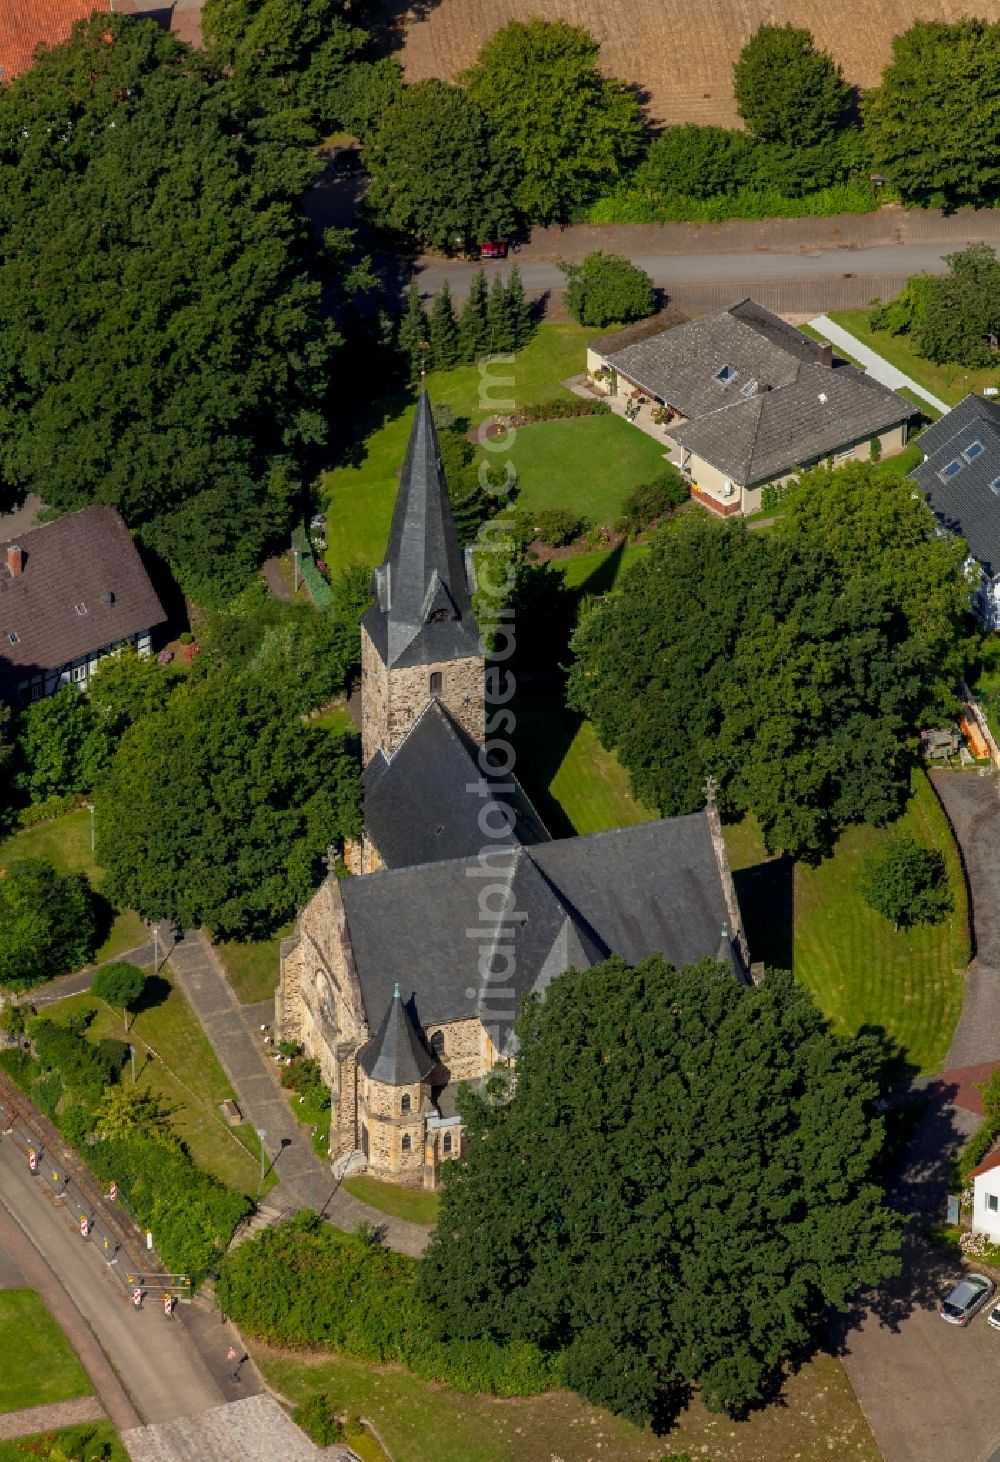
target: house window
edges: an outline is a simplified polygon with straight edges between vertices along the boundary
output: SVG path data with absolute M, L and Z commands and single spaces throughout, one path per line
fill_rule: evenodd
M 996 495 L 1000 496 L 1000 475 L 991 481 L 990 486 L 992 492 Z
M 31 689 L 31 701 L 37 701 L 42 697 L 43 691 L 43 686 L 40 681 L 32 682 Z
M 737 378 L 738 373 L 735 368 L 728 364 L 724 364 L 715 374 L 715 379 L 722 384 L 726 385 Z
M 441 672 L 432 672 L 429 680 L 430 694 L 441 693 L 443 685 L 443 676 Z
M 758 383 L 756 378 L 750 378 L 741 388 L 741 396 L 747 398 L 752 397 L 757 390 Z
M 984 449 L 982 444 L 977 440 L 969 444 L 961 453 L 966 462 L 971 462 L 981 455 Z
M 79 666 L 74 666 L 72 670 L 72 678 L 74 682 L 81 682 L 86 679 L 87 673 L 87 665 L 81 665 Z
M 411 1151 L 411 1139 L 408 1134 L 403 1136 L 401 1143 L 401 1150 L 405 1153 Z
M 452 1151 L 452 1136 L 450 1132 L 445 1132 L 443 1139 L 443 1151 L 446 1155 Z
M 431 1051 L 436 1060 L 440 1061 L 443 1055 L 445 1042 L 443 1032 L 439 1030 L 434 1033 L 431 1039 Z
M 962 468 L 962 462 L 958 457 L 949 462 L 940 470 L 939 475 L 940 480 L 945 481 L 955 476 Z
M 20 641 L 20 637 L 14 630 L 8 633 L 8 640 L 11 645 L 17 645 Z
M 409 1113 L 411 1109 L 411 1098 L 409 1094 L 403 1094 L 401 1101 L 401 1110 L 404 1115 Z
M 996 1213 L 1000 1210 L 1000 1197 L 996 1194 L 987 1194 L 986 1201 L 986 1207 L 989 1212 Z
M 74 606 L 76 614 L 80 616 L 86 615 L 87 611 L 87 606 L 83 601 Z

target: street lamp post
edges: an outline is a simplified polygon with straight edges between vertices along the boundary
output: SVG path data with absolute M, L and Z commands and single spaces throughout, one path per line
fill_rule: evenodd
M 95 807 L 93 803 L 88 802 L 85 805 L 90 815 L 89 819 L 90 829 L 90 852 L 95 852 Z
M 260 1196 L 264 1179 L 265 1173 L 266 1154 L 265 1141 L 267 1135 L 266 1130 L 258 1127 L 257 1132 L 260 1144 L 260 1174 L 258 1190 L 258 1196 Z
M 294 568 L 294 594 L 297 595 L 299 584 L 300 551 L 293 547 L 292 551 Z

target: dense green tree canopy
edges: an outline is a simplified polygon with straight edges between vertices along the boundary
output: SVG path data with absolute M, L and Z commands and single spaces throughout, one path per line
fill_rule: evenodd
M 958 253 L 945 257 L 950 272 L 939 276 L 912 276 L 899 298 L 871 310 L 871 326 L 895 334 L 909 334 L 917 353 L 938 363 L 957 363 L 977 369 L 994 363 L 1000 335 L 1000 263 L 992 246 L 974 242 Z
M 962 543 L 935 535 L 933 517 L 907 484 L 883 468 L 857 463 L 839 469 L 815 468 L 788 497 L 788 513 L 770 534 L 749 534 L 743 525 L 684 516 L 654 536 L 649 553 L 625 574 L 623 589 L 586 614 L 573 639 L 576 658 L 569 681 L 571 703 L 593 719 L 605 745 L 616 748 L 640 798 L 669 816 L 693 811 L 702 804 L 702 787 L 709 772 L 720 777 L 723 803 L 731 812 L 755 812 L 771 847 L 810 857 L 822 853 L 841 827 L 858 819 L 881 824 L 900 810 L 907 794 L 914 728 L 926 718 L 954 711 L 956 687 L 969 642 Z
M 508 234 L 513 224 L 509 183 L 498 141 L 478 101 L 466 91 L 433 78 L 407 88 L 398 101 L 388 107 L 365 147 L 365 161 L 371 178 L 366 205 L 377 222 L 436 248 L 453 250 Z
M 620 323 L 644 318 L 653 312 L 655 301 L 654 289 L 650 276 L 623 256 L 597 251 L 588 255 L 578 263 L 561 263 L 560 267 L 567 280 L 565 298 L 567 307 L 575 319 L 585 326 L 602 327 L 610 323 Z
M 738 112 L 753 135 L 762 141 L 808 147 L 831 138 L 844 118 L 850 98 L 850 89 L 844 81 L 838 64 L 826 53 L 817 51 L 810 31 L 787 24 L 782 26 L 761 25 L 743 49 L 733 68 L 735 98 Z
M 640 1421 L 666 1418 L 686 1383 L 696 1383 L 710 1406 L 738 1411 L 762 1396 L 787 1359 L 816 1342 L 822 1311 L 896 1272 L 901 1221 L 886 1208 L 873 1176 L 882 1143 L 882 1122 L 872 1116 L 874 1051 L 832 1035 L 808 993 L 781 972 L 748 989 L 711 962 L 677 972 L 656 957 L 631 970 L 618 959 L 555 979 L 519 1016 L 517 1080 L 512 1097 L 460 1096 L 468 1146 L 468 1161 L 448 1167 L 438 1227 L 420 1267 L 421 1286 L 445 1336 L 528 1341 L 561 1353 L 566 1381 L 593 1401 Z
M 485 114 L 490 132 L 500 146 L 505 175 L 515 207 L 533 224 L 565 221 L 575 206 L 590 199 L 600 187 L 613 184 L 639 152 L 642 132 L 636 96 L 620 85 L 603 79 L 597 65 L 598 45 L 586 31 L 561 21 L 512 21 L 492 36 L 463 80 Z
M 128 727 L 143 716 L 161 709 L 166 703 L 175 682 L 175 675 L 152 656 L 140 657 L 130 646 L 102 661 L 89 681 L 87 699 L 97 725 L 110 742 L 116 742 Z
M 746 132 L 717 127 L 688 124 L 667 127 L 651 144 L 645 158 L 636 172 L 636 183 L 669 194 L 675 193 L 690 197 L 707 198 L 734 192 L 752 182 L 756 146 Z
M 88 792 L 93 788 L 107 758 L 108 738 L 97 721 L 88 702 L 73 685 L 66 685 L 55 694 L 30 704 L 21 714 L 18 725 L 18 768 L 15 774 L 15 784 L 33 802 L 42 802 L 52 797 Z
M 319 167 L 290 113 L 271 121 L 241 112 L 235 89 L 215 76 L 208 61 L 150 22 L 106 15 L 93 18 L 0 93 L 0 372 L 0 483 L 39 491 L 55 508 L 74 509 L 94 500 L 112 503 L 174 567 L 186 587 L 204 599 L 223 599 L 246 578 L 268 544 L 288 526 L 298 453 L 324 435 L 321 403 L 335 335 L 320 310 L 320 285 L 312 275 L 308 236 L 297 202 Z
M 943 857 L 938 850 L 921 846 L 910 834 L 898 833 L 888 839 L 880 852 L 866 859 L 862 867 L 861 889 L 866 902 L 892 922 L 897 930 L 922 922 L 939 923 L 955 906 L 949 885 Z
M 96 933 L 94 901 L 85 878 L 78 874 L 62 875 L 43 859 L 23 859 L 10 862 L 0 873 L 0 988 L 23 990 L 83 965 L 92 952 Z
M 881 86 L 865 97 L 865 129 L 876 166 L 907 201 L 936 206 L 981 205 L 1000 191 L 1000 24 L 969 18 L 950 23 L 920 20 L 893 40 L 893 62 L 884 70 Z
M 101 967 L 95 974 L 90 991 L 97 997 L 116 1007 L 123 1008 L 133 1007 L 141 996 L 146 984 L 146 976 L 142 969 L 122 961 L 115 961 Z
M 137 722 L 124 736 L 97 798 L 102 832 L 99 854 L 108 872 L 106 888 L 111 897 L 151 918 L 174 917 L 185 926 L 203 925 L 221 936 L 264 935 L 289 918 L 308 898 L 322 875 L 324 853 L 337 835 L 358 831 L 359 769 L 341 734 L 308 724 L 287 704 L 282 686 L 246 674 L 241 677 L 222 676 L 177 691 L 164 710 Z

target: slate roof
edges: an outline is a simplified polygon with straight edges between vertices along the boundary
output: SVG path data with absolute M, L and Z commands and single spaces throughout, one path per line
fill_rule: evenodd
M 427 393 L 421 390 L 396 499 L 385 563 L 375 572 L 373 586 L 376 602 L 362 620 L 387 666 L 415 665 L 471 657 L 483 654 L 473 613 L 465 558 L 458 545 L 451 512 L 450 500 Z
M 32 66 L 36 47 L 40 44 L 54 46 L 68 39 L 74 24 L 95 12 L 106 13 L 110 11 L 109 0 L 3 0 L 0 4 L 0 83 L 9 81 Z
M 164 622 L 165 615 L 124 521 L 113 507 L 95 504 L 19 535 L 16 542 L 24 554 L 23 573 L 13 577 L 7 565 L 6 545 L 0 545 L 0 680 L 18 681 L 39 670 L 52 669 Z
M 815 342 L 751 299 L 744 299 L 731 307 L 616 348 L 615 337 L 594 346 L 617 371 L 689 419 L 669 430 L 671 438 L 745 487 L 761 483 L 905 421 L 915 413 L 911 404 L 847 363 L 831 357 L 830 348 Z
M 676 965 L 719 954 L 721 932 L 729 917 L 723 881 L 705 813 L 587 836 L 546 842 L 533 847 L 496 850 L 486 860 L 477 857 L 396 869 L 344 881 L 340 886 L 356 967 L 369 1019 L 386 1008 L 396 982 L 411 1000 L 414 1017 L 421 1027 L 479 1016 L 500 1051 L 508 1047 L 513 1019 L 521 999 L 570 967 L 585 968 L 615 952 L 632 962 L 657 952 Z
M 484 842 L 501 848 L 546 841 L 549 834 L 513 774 L 481 772 L 479 751 L 436 698 L 431 700 L 390 759 L 378 750 L 363 773 L 365 831 L 387 868 L 476 856 Z M 501 829 L 506 817 L 509 829 L 503 837 L 485 836 L 480 823 L 481 813 L 491 800 L 499 805 L 487 815 L 490 828 Z M 489 785 L 490 797 L 481 796 L 482 783 Z
M 970 553 L 992 577 L 1000 572 L 1000 404 L 971 394 L 924 431 L 919 442 L 926 459 L 909 475 L 922 491 L 944 527 L 965 539 Z M 969 449 L 978 441 L 983 452 L 968 458 Z M 951 475 L 942 475 L 947 465 L 958 462 L 958 469 Z
M 370 1079 L 389 1085 L 398 1086 L 418 1084 L 435 1067 L 436 1061 L 423 1044 L 412 1017 L 403 1001 L 397 984 L 380 1025 L 374 1037 L 359 1050 L 358 1061 Z

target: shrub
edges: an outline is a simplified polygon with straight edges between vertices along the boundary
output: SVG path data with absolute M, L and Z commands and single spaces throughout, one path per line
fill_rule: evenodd
M 141 997 L 146 983 L 146 976 L 141 969 L 123 961 L 117 961 L 103 966 L 96 973 L 90 988 L 94 996 L 119 1009 L 134 1007 Z
M 583 398 L 552 398 L 541 402 L 528 404 L 521 408 L 519 414 L 526 424 L 551 420 L 594 416 L 610 414 L 611 408 L 606 401 Z
M 651 527 L 674 509 L 688 500 L 689 487 L 682 474 L 675 468 L 669 467 L 648 483 L 642 484 L 631 490 L 624 498 L 622 518 L 623 530 L 631 535 L 636 535 Z
M 543 510 L 536 514 L 534 520 L 535 535 L 541 542 L 553 547 L 561 547 L 573 541 L 583 530 L 585 523 L 583 519 L 571 509 L 558 507 Z
M 579 263 L 559 263 L 567 281 L 565 293 L 566 304 L 572 316 L 584 326 L 602 327 L 613 322 L 622 323 L 643 318 L 651 314 L 654 308 L 655 296 L 651 279 L 645 272 L 623 257 L 595 250 Z
M 67 794 L 62 796 L 51 797 L 44 801 L 36 802 L 20 810 L 17 815 L 18 827 L 25 829 L 55 819 L 76 808 L 81 802 L 80 796 L 76 794 Z
M 21 991 L 84 964 L 95 943 L 97 922 L 94 900 L 86 879 L 80 874 L 60 874 L 46 860 L 32 858 L 13 861 L 0 879 L 0 987 Z
M 944 860 L 940 852 L 920 846 L 910 834 L 898 833 L 889 838 L 880 853 L 863 860 L 860 891 L 869 906 L 892 921 L 897 931 L 919 923 L 939 923 L 953 910 L 954 902 L 948 883 Z
M 703 199 L 736 192 L 753 181 L 755 144 L 746 132 L 714 127 L 689 124 L 667 127 L 651 145 L 644 161 L 634 174 L 635 186 L 650 188 L 663 194 L 676 194 Z
M 293 1420 L 311 1439 L 318 1447 L 326 1448 L 344 1440 L 344 1428 L 334 1411 L 330 1400 L 325 1392 L 312 1396 L 294 1408 L 291 1414 Z

